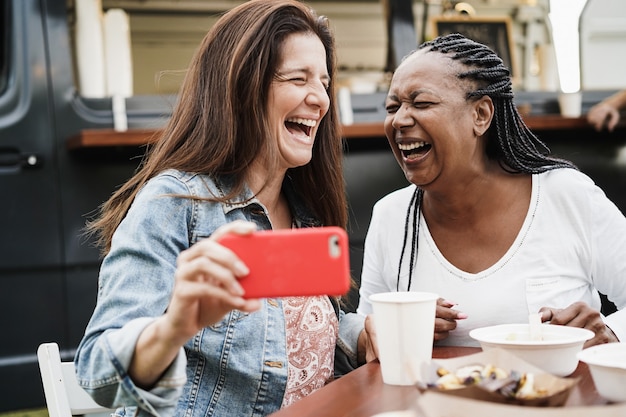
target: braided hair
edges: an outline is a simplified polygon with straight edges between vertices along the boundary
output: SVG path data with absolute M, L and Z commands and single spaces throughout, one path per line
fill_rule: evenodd
M 494 104 L 494 122 L 489 130 L 486 149 L 487 156 L 500 162 L 503 168 L 510 172 L 535 174 L 558 168 L 576 168 L 572 162 L 549 156 L 550 149 L 533 134 L 523 121 L 513 101 L 514 97 L 509 69 L 504 64 L 501 58 L 490 48 L 456 33 L 438 37 L 419 46 L 418 50 L 448 54 L 452 60 L 459 60 L 467 67 L 467 71 L 457 74 L 458 78 L 474 81 L 477 88 L 466 95 L 468 100 L 489 96 Z
M 536 174 L 559 168 L 577 168 L 572 162 L 551 156 L 548 146 L 536 137 L 525 124 L 515 106 L 510 71 L 499 56 L 487 46 L 469 39 L 457 33 L 440 36 L 419 46 L 416 51 L 436 52 L 447 55 L 453 60 L 459 60 L 467 70 L 456 74 L 459 79 L 471 81 L 474 89 L 466 94 L 466 100 L 472 100 L 487 96 L 491 98 L 494 106 L 494 114 L 492 124 L 487 134 L 486 153 L 489 158 L 498 162 L 506 172 Z M 400 284 L 400 274 L 404 258 L 404 252 L 407 246 L 409 231 L 412 231 L 407 292 L 410 288 L 414 267 L 417 256 L 419 228 L 423 190 L 418 187 L 411 200 L 406 214 L 404 240 L 398 268 L 397 283 L 397 291 Z M 413 220 L 411 229 L 411 217 Z

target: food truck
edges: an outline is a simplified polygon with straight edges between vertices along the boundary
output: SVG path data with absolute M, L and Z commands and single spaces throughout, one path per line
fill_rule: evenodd
M 0 345 L 1 412 L 45 405 L 36 356 L 39 343 L 57 341 L 64 360 L 71 360 L 95 304 L 100 251 L 84 233 L 85 221 L 136 169 L 146 148 L 168 118 L 188 61 L 204 34 L 220 13 L 241 2 L 237 1 L 93 0 L 0 0 L 0 189 L 3 195 L 0 214 L 0 319 L 3 341 Z M 504 36 L 497 46 L 513 68 L 518 105 L 533 122 L 540 137 L 560 155 L 572 159 L 590 175 L 622 209 L 626 209 L 626 164 L 623 149 L 626 139 L 623 122 L 614 134 L 594 132 L 581 117 L 565 120 L 559 115 L 557 75 L 547 19 L 550 9 L 549 0 L 456 1 L 366 0 L 326 1 L 310 0 L 312 6 L 329 17 L 337 38 L 340 72 L 340 109 L 346 140 L 345 167 L 350 213 L 351 271 L 358 283 L 364 238 L 374 202 L 383 195 L 407 184 L 387 145 L 382 129 L 386 83 L 398 60 L 420 42 L 449 27 L 479 27 L 476 36 Z M 592 52 L 581 53 L 581 62 L 591 57 L 582 74 L 582 113 L 599 100 L 626 86 L 626 78 L 617 69 L 624 69 L 626 29 L 623 1 L 589 0 L 581 18 L 581 45 L 591 45 Z M 348 308 L 355 308 L 359 297 L 354 291 L 348 295 Z M 603 59 L 614 60 L 604 67 L 593 67 Z

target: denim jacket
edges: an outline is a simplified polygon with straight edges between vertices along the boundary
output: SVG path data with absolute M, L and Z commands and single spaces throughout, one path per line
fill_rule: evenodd
M 152 179 L 142 188 L 114 235 L 110 251 L 103 261 L 100 272 L 97 304 L 75 357 L 78 382 L 99 404 L 117 409 L 116 415 L 203 416 L 264 416 L 280 409 L 287 381 L 287 359 L 285 325 L 281 299 L 265 299 L 261 309 L 253 313 L 231 311 L 221 322 L 203 329 L 187 342 L 160 380 L 148 391 L 137 387 L 127 373 L 136 342 L 143 329 L 166 310 L 173 287 L 176 259 L 179 253 L 198 241 L 211 235 L 217 227 L 237 219 L 255 222 L 259 229 L 270 229 L 271 225 L 265 208 L 246 190 L 236 202 L 220 203 L 177 197 L 183 195 L 206 197 L 225 194 L 229 189 L 228 177 L 216 181 L 206 176 L 169 170 Z M 336 368 L 349 369 L 356 367 L 356 344 L 364 319 L 336 308 L 340 324 L 335 358 Z M 284 190 L 297 223 L 301 228 L 319 225 L 307 212 L 286 179 Z

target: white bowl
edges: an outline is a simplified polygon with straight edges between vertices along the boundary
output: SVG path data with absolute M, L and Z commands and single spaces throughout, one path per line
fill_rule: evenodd
M 593 346 L 583 350 L 577 354 L 578 359 L 588 365 L 597 390 L 602 396 L 611 401 L 618 402 L 626 402 L 626 343 L 612 343 Z
M 569 375 L 576 370 L 578 363 L 577 353 L 581 351 L 585 341 L 594 337 L 594 333 L 589 330 L 575 327 L 546 324 L 541 324 L 542 340 L 531 340 L 528 324 L 506 324 L 474 329 L 468 334 L 480 343 L 483 350 L 497 347 L 509 351 L 522 359 L 551 374 L 562 377 Z

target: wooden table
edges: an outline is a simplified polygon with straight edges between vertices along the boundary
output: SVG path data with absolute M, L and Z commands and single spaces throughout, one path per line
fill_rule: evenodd
M 375 361 L 365 365 L 337 380 L 311 395 L 272 415 L 272 417 L 309 417 L 330 416 L 370 417 L 377 413 L 396 410 L 408 409 L 420 395 L 415 387 L 395 386 L 383 384 L 379 362 Z M 572 377 L 581 377 L 580 381 L 574 388 L 567 401 L 566 406 L 602 405 L 609 402 L 598 394 L 586 364 L 580 362 Z M 460 347 L 436 347 L 433 352 L 433 358 L 442 359 L 461 356 L 481 352 L 480 348 Z

